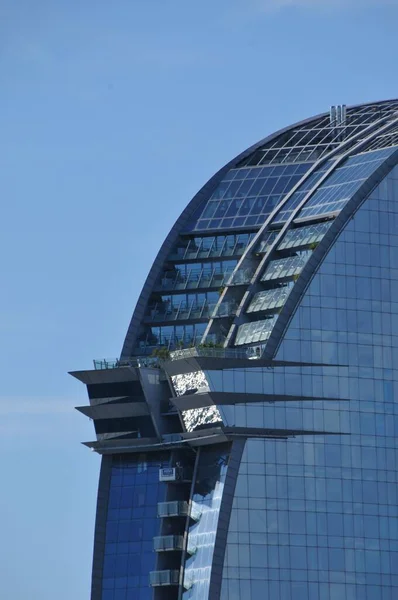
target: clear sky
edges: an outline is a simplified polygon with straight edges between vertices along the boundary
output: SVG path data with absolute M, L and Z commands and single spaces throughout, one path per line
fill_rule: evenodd
M 93 358 L 118 356 L 136 299 L 161 242 L 186 203 L 216 170 L 246 147 L 282 126 L 327 110 L 331 104 L 348 104 L 398 97 L 398 0 L 113 0 L 0 0 L 0 186 L 1 198 L 0 425 L 1 490 L 0 497 L 0 597 L 9 600 L 88 600 L 99 456 L 79 444 L 94 438 L 92 424 L 72 407 L 87 403 L 84 386 L 67 375 L 67 371 L 91 368 Z

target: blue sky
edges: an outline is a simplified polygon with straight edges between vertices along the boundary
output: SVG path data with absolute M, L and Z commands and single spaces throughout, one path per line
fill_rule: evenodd
M 398 1 L 392 0 L 204 0 L 190 3 L 185 0 L 57 0 L 2 0 L 0 7 L 0 186 L 2 211 L 0 245 L 2 287 L 0 318 L 0 457 L 2 468 L 2 492 L 0 496 L 0 595 L 6 599 L 88 600 L 99 457 L 79 444 L 94 437 L 90 422 L 72 408 L 87 403 L 84 386 L 67 375 L 67 371 L 90 368 L 93 358 L 118 356 L 136 299 L 161 242 L 186 203 L 214 172 L 247 146 L 284 125 L 327 110 L 331 104 L 348 104 L 398 97 L 397 38 Z

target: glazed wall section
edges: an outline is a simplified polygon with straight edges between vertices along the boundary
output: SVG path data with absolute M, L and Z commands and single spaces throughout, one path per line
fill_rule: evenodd
M 183 600 L 201 600 L 208 597 L 215 542 L 225 481 L 227 474 L 230 449 L 230 444 L 200 449 L 199 463 L 194 491 L 192 499 L 192 514 L 196 515 L 197 521 L 192 523 L 188 532 L 188 557 L 185 563 Z
M 107 516 L 105 554 L 104 560 L 102 600 L 153 600 L 153 591 L 149 584 L 149 573 L 156 569 L 156 557 L 153 539 L 158 534 L 160 521 L 157 517 L 157 503 L 164 501 L 165 489 L 166 484 L 159 482 L 159 468 L 167 457 L 154 453 L 144 455 L 115 455 L 113 459 Z
M 271 371 L 243 372 L 230 375 L 228 386 L 245 386 L 245 390 L 285 393 L 317 397 L 328 397 L 332 400 L 223 407 L 223 415 L 231 424 L 253 426 L 256 422 L 277 426 L 344 432 L 349 435 L 305 436 L 286 441 L 248 441 L 240 468 L 230 525 L 223 575 L 222 600 L 254 599 L 315 600 L 394 600 L 398 593 L 398 536 L 397 465 L 398 405 L 395 401 L 398 381 L 398 169 L 394 170 L 370 196 L 343 231 L 314 278 L 286 333 L 277 356 L 281 359 L 345 365 L 341 367 L 275 369 Z M 224 386 L 223 375 L 214 373 L 211 386 Z

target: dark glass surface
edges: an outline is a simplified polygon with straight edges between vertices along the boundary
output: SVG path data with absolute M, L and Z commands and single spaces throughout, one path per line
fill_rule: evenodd
M 219 445 L 214 448 L 202 448 L 200 458 L 193 498 L 193 511 L 200 516 L 199 520 L 191 525 L 188 536 L 188 557 L 185 564 L 184 583 L 185 590 L 183 594 L 183 600 L 205 600 L 208 596 L 213 554 L 224 484 L 227 472 L 229 455 L 229 445 Z
M 191 227 L 194 230 L 225 229 L 261 225 L 287 192 L 291 190 L 299 181 L 311 165 L 310 163 L 280 165 L 261 167 L 234 169 L 229 172 L 218 186 L 207 203 L 198 219 Z
M 280 222 L 286 222 L 292 213 L 302 201 L 306 195 L 319 181 L 325 174 L 332 165 L 334 161 L 328 161 L 312 172 L 309 176 L 298 190 L 290 198 L 283 207 L 274 220 L 275 223 Z
M 395 600 L 398 596 L 398 505 L 397 486 L 398 464 L 396 445 L 398 410 L 396 395 L 398 387 L 398 173 L 397 167 L 378 187 L 346 226 L 315 275 L 284 337 L 277 359 L 339 366 L 256 369 L 207 373 L 211 388 L 239 392 L 253 392 L 311 396 L 331 400 L 248 405 L 222 406 L 222 415 L 228 424 L 332 431 L 346 435 L 306 436 L 286 441 L 252 440 L 247 443 L 237 482 L 223 573 L 222 600 L 256 599 L 319 600 Z
M 345 160 L 341 166 L 337 167 L 305 204 L 296 218 L 306 218 L 322 214 L 326 214 L 340 211 L 365 180 L 372 174 L 389 155 L 396 151 L 394 147 L 353 156 Z M 278 215 L 274 222 L 282 222 L 286 221 L 304 198 L 306 194 L 313 187 L 332 165 L 334 161 L 329 161 L 310 176 L 307 181 L 289 200 Z
M 300 212 L 298 218 L 310 217 L 331 212 L 340 211 L 354 193 L 359 189 L 362 184 L 382 163 L 391 154 L 396 151 L 396 148 L 389 148 L 366 153 L 348 158 L 342 165 L 335 170 L 309 200 Z
M 159 467 L 168 457 L 153 453 L 146 455 L 114 455 L 113 460 L 106 529 L 106 539 L 103 572 L 103 587 L 102 600 L 152 600 L 152 589 L 149 585 L 149 573 L 156 568 L 156 559 L 153 538 L 159 535 L 160 521 L 157 516 L 157 503 L 164 500 L 165 484 L 159 482 Z

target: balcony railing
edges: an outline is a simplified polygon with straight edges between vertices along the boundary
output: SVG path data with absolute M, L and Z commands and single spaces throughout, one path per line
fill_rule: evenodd
M 193 347 L 199 345 L 203 336 L 203 332 L 197 332 L 193 335 L 186 332 L 182 335 L 178 335 L 174 333 L 168 335 L 161 331 L 159 336 L 156 336 L 152 333 L 148 334 L 146 339 L 140 341 L 140 347 L 137 351 L 137 354 L 151 353 L 160 347 L 164 347 L 168 350 L 172 350 L 179 347 Z M 206 340 L 216 343 L 216 334 L 209 334 Z
M 267 281 L 275 279 L 283 279 L 298 276 L 305 265 L 310 256 L 311 252 L 303 252 L 298 255 L 274 260 L 269 263 L 260 281 Z
M 193 347 L 174 351 L 170 353 L 170 358 L 168 359 L 173 361 L 187 358 L 203 356 L 203 357 L 226 358 L 236 358 L 240 359 L 257 358 L 259 356 L 252 356 L 249 349 L 241 350 L 230 348 L 197 347 Z
M 112 369 L 124 367 L 155 367 L 159 366 L 159 359 L 156 357 L 142 356 L 139 356 L 121 360 L 117 358 L 109 359 L 93 359 L 94 369 L 97 370 Z
M 183 536 L 179 535 L 169 535 L 165 536 L 159 536 L 154 538 L 154 549 L 156 552 L 173 551 L 181 551 L 183 548 Z
M 163 303 L 156 303 L 150 310 L 150 315 L 146 316 L 146 321 L 155 322 L 153 323 L 162 322 L 192 320 L 208 319 L 214 311 L 216 304 L 209 304 L 205 301 L 199 305 L 194 299 L 192 302 L 188 304 L 184 301 L 180 302 L 173 306 L 168 306 Z
M 179 585 L 179 570 L 163 570 L 161 571 L 156 571 L 150 572 L 150 586 L 164 586 Z
M 247 310 L 248 313 L 270 310 L 274 310 L 282 307 L 285 303 L 294 285 L 293 281 L 283 286 L 259 292 L 255 294 Z
M 268 252 L 277 236 L 279 232 L 275 231 L 273 231 L 265 234 L 264 238 L 259 242 L 257 247 L 255 251 L 256 254 L 263 254 L 267 252 Z
M 169 517 L 184 517 L 188 515 L 189 507 L 188 503 L 185 501 L 170 501 L 168 502 L 162 502 L 158 503 L 157 507 L 157 511 L 158 517 L 162 518 Z
M 218 309 L 214 310 L 212 314 L 211 315 L 212 318 L 219 318 L 235 316 L 238 308 L 238 303 L 234 301 L 229 301 L 231 302 L 222 302 L 218 307 Z
M 201 334 L 196 341 L 197 346 L 194 339 L 185 340 L 186 344 L 193 346 L 176 350 L 170 352 L 170 356 L 166 360 L 177 360 L 199 356 L 221 358 L 240 358 L 244 359 L 251 358 L 258 358 L 258 355 L 253 355 L 250 348 L 243 350 L 212 347 L 203 347 L 199 346 Z M 97 359 L 93 361 L 95 370 L 110 369 L 128 367 L 160 367 L 163 360 L 157 357 L 145 356 L 138 356 L 122 360 L 118 359 Z M 174 338 L 165 340 L 166 347 L 170 347 L 179 341 Z M 215 341 L 215 336 L 209 335 L 206 339 Z M 150 349 L 159 347 L 155 345 L 148 348 Z M 183 339 L 180 343 L 184 343 Z
M 229 268 L 224 271 L 214 270 L 210 271 L 203 269 L 190 269 L 187 274 L 178 273 L 175 277 L 164 277 L 156 288 L 162 291 L 177 291 L 191 289 L 199 289 L 218 288 L 222 287 L 232 274 L 232 268 Z
M 219 258 L 237 256 L 241 256 L 245 251 L 253 236 L 240 236 L 236 239 L 230 238 L 225 238 L 222 240 L 215 238 L 205 238 L 199 243 L 192 239 L 186 246 L 179 246 L 169 255 L 168 259 L 175 262 L 193 260 L 201 260 L 211 258 Z
M 233 286 L 244 285 L 249 284 L 254 274 L 254 269 L 250 268 L 244 268 L 239 270 L 231 276 L 227 281 L 227 286 Z

